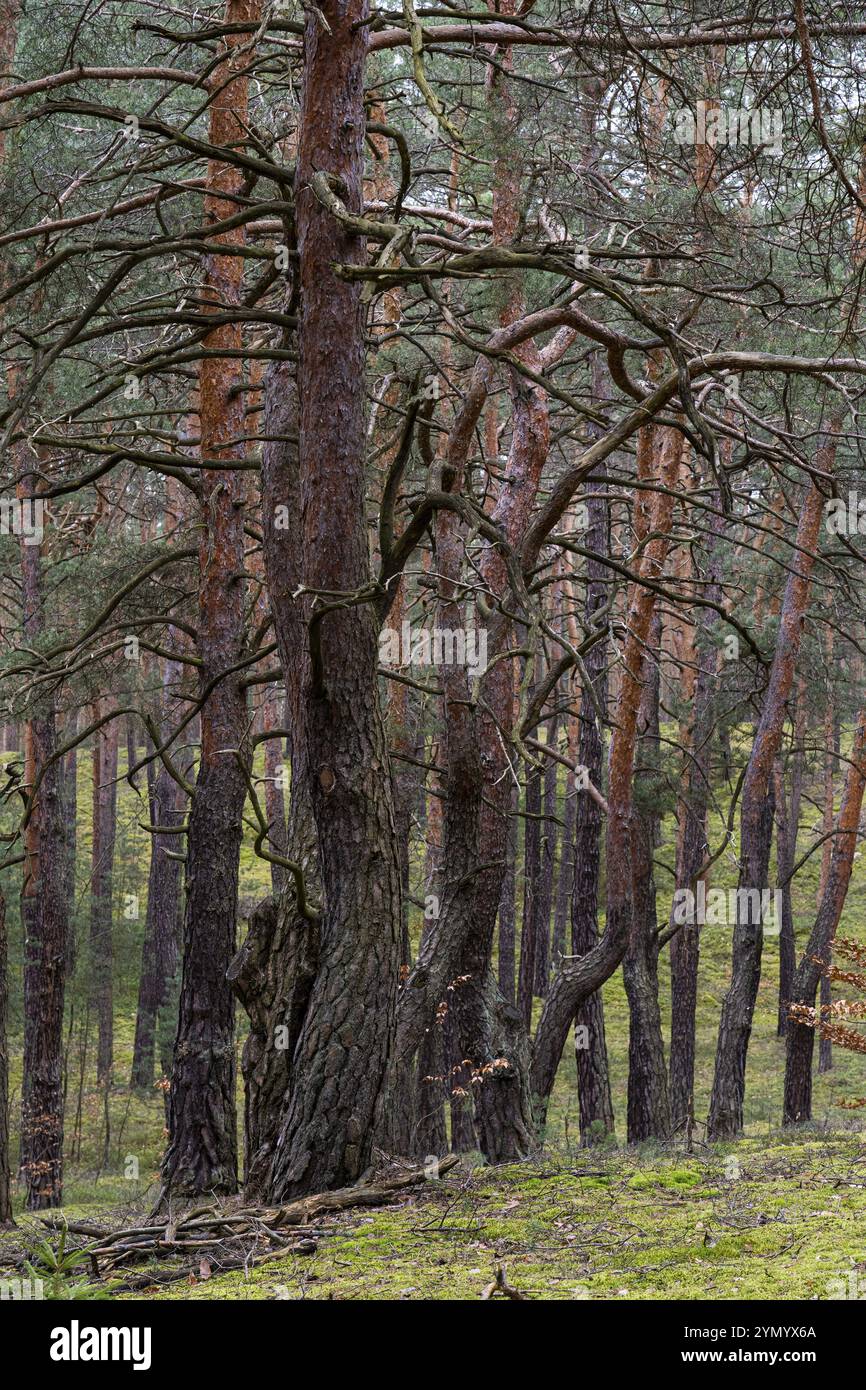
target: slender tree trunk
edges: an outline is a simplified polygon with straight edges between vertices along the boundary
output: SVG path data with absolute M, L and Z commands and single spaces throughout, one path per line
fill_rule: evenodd
M 0 1228 L 12 1224 L 11 1183 L 9 1138 L 9 1112 L 8 1108 L 9 1090 L 8 1018 L 8 940 L 6 924 L 6 899 L 0 889 Z
M 796 965 L 796 952 L 790 875 L 794 865 L 792 850 L 792 837 L 784 776 L 781 759 L 777 759 L 774 775 L 775 793 L 777 881 L 780 885 L 781 901 L 781 921 L 779 925 L 779 990 L 777 1032 L 781 1038 L 786 1034 L 788 1023 L 788 1010 Z
M 110 1077 L 113 1063 L 113 930 L 112 891 L 116 826 L 118 747 L 119 728 L 117 719 L 112 719 L 94 734 L 92 756 L 92 855 L 90 921 L 90 978 L 91 1008 L 98 1027 L 97 1078 L 101 1084 Z M 94 708 L 101 711 L 101 703 Z
M 550 757 L 544 767 L 542 809 L 540 866 L 536 904 L 536 953 L 534 993 L 541 998 L 546 996 L 550 975 L 551 947 L 550 939 L 558 829 L 557 820 L 557 777 L 559 764 Z M 548 743 L 555 750 L 557 743 L 558 720 L 554 718 L 549 724 Z
M 182 864 L 174 856 L 184 840 L 178 835 L 152 833 L 147 906 L 137 1007 L 131 1085 L 138 1090 L 148 1090 L 153 1086 L 158 1030 L 164 1036 L 167 1032 L 163 1015 L 169 1006 L 180 954 L 182 923 Z M 168 828 L 182 824 L 186 803 L 184 791 L 161 763 L 149 777 L 149 800 L 151 825 Z
M 822 833 L 829 836 L 832 831 L 834 819 L 834 773 L 839 747 L 839 735 L 838 721 L 834 713 L 831 693 L 828 689 L 825 722 L 826 751 L 824 761 L 824 793 Z M 819 908 L 828 879 L 832 857 L 832 839 L 826 839 L 822 848 L 822 860 L 817 902 Z M 819 1040 L 818 1073 L 825 1073 L 833 1068 L 833 1047 L 831 1039 L 821 1033 Z M 832 1001 L 831 983 L 827 974 L 822 972 L 819 988 L 821 1010 L 828 1008 Z M 827 671 L 832 673 L 833 641 L 832 627 L 827 633 Z M 832 953 L 828 951 L 828 964 Z
M 234 1010 L 234 994 L 226 976 L 236 949 L 239 862 L 249 753 L 246 693 L 233 669 L 243 657 L 244 631 L 243 473 L 223 468 L 202 468 L 202 528 L 199 561 L 198 649 L 201 660 L 201 753 L 188 828 L 183 969 L 170 1099 L 170 1140 L 163 1164 L 163 1188 L 186 1195 L 237 1190 Z M 202 458 L 228 463 L 243 460 L 245 424 L 239 353 L 242 343 L 240 322 L 228 322 L 211 330 L 203 342 L 213 355 L 202 358 L 199 375 Z M 224 54 L 211 75 L 210 144 L 227 148 L 247 139 L 249 50 L 245 33 L 227 35 Z M 203 298 L 208 307 L 240 306 L 243 292 L 243 257 L 216 253 L 208 261 Z M 216 220 L 235 214 L 245 178 L 236 167 L 215 158 L 209 162 L 206 210 Z M 227 23 L 257 23 L 259 0 L 227 0 Z M 243 244 L 243 227 L 218 234 L 221 243 L 233 249 Z
M 498 973 L 499 987 L 505 1001 L 513 1006 L 515 1002 L 515 975 L 516 871 L 518 824 L 516 805 L 512 804 L 506 829 L 505 852 L 505 865 L 499 909 L 498 928 Z
M 264 744 L 265 784 L 265 811 L 270 828 L 268 840 L 269 849 L 278 856 L 285 856 L 287 849 L 287 830 L 283 759 L 280 739 L 270 738 Z M 262 706 L 263 733 L 279 727 L 284 723 L 280 716 L 277 691 L 269 686 Z M 270 864 L 273 895 L 278 901 L 286 883 L 286 869 L 276 861 Z
M 538 938 L 540 923 L 538 904 L 540 893 L 542 835 L 542 801 L 543 773 L 540 765 L 532 762 L 527 769 L 525 785 L 524 858 L 524 882 L 518 986 L 518 1010 L 526 1028 L 531 1028 L 533 996 L 535 992 L 536 964 L 539 948 Z
M 25 785 L 31 801 L 23 825 L 25 856 L 21 906 L 24 935 L 24 1042 L 20 1174 L 27 1187 L 26 1209 L 39 1210 L 61 1204 L 63 1160 L 63 1031 L 68 922 L 66 838 L 61 792 L 61 770 L 54 758 L 57 744 L 55 711 L 51 695 L 44 696 L 25 727 Z M 21 545 L 23 631 L 30 644 L 37 643 L 45 627 L 41 547 Z M 36 474 L 27 471 L 29 458 L 20 459 L 18 496 L 30 496 Z
M 760 975 L 763 931 L 760 911 L 754 911 L 754 893 L 762 893 L 767 887 L 772 831 L 772 773 L 780 745 L 787 704 L 793 684 L 823 512 L 823 494 L 811 483 L 802 504 L 793 570 L 787 580 L 778 637 L 762 714 L 756 731 L 743 784 L 740 820 L 740 862 L 731 982 L 722 1007 L 707 1135 L 712 1139 L 730 1138 L 742 1133 L 746 1059 Z M 818 453 L 817 466 L 824 472 L 832 471 L 836 440 L 831 436 Z
M 844 907 L 851 876 L 866 779 L 866 710 L 860 710 L 839 813 L 825 888 L 808 943 L 795 975 L 791 993 L 793 1004 L 806 1009 L 814 1009 L 822 961 L 827 961 Z M 789 1018 L 786 1043 L 783 1122 L 787 1125 L 808 1122 L 812 1117 L 812 1064 L 815 1028 Z
M 65 825 L 69 828 L 65 845 L 65 878 L 64 895 L 69 911 L 67 938 L 67 980 L 71 980 L 75 970 L 77 954 L 75 934 L 75 887 L 77 840 L 76 826 L 77 818 L 77 789 L 78 749 L 76 745 L 64 758 L 62 772 L 62 813 Z M 73 715 L 67 722 L 66 737 L 72 737 L 77 731 L 77 716 Z
M 581 1140 L 584 1146 L 596 1145 L 615 1130 L 609 1073 L 602 992 L 598 990 L 584 999 L 575 1012 L 575 1053 Z M 602 812 L 595 800 L 579 789 L 576 793 L 571 935 L 573 955 L 584 957 L 598 945 L 598 911 L 600 882 Z M 608 644 L 601 632 L 587 654 L 584 665 L 596 700 L 584 691 L 581 700 L 578 727 L 577 766 L 585 768 L 592 785 L 602 785 L 604 766 L 604 743 L 599 711 L 606 712 L 608 696 L 606 667 Z M 599 614 L 604 612 L 608 593 L 607 572 L 601 558 L 610 552 L 608 503 L 599 495 L 603 485 L 587 480 L 587 549 L 585 615 L 589 630 L 599 624 Z M 602 383 L 597 361 L 593 373 L 599 393 Z
M 689 659 L 697 665 L 693 680 L 687 680 L 693 691 L 690 725 L 682 732 L 685 755 L 682 782 L 684 794 L 680 802 L 675 891 L 695 894 L 707 851 L 707 819 L 710 796 L 710 769 L 716 718 L 714 695 L 718 682 L 716 648 L 712 639 L 719 617 L 710 609 L 702 620 L 703 640 L 691 639 L 687 647 Z M 697 992 L 700 949 L 700 928 L 692 908 L 681 926 L 669 921 L 671 988 L 670 1084 L 671 1125 L 673 1134 L 683 1131 L 694 1116 L 694 1082 Z M 720 573 L 721 548 L 715 531 L 707 540 L 704 594 L 713 601 L 721 602 Z
M 548 994 L 536 1034 L 532 1060 L 532 1093 L 540 1114 L 546 1109 L 568 1030 L 578 1008 L 611 975 L 624 956 L 631 937 L 634 911 L 634 889 L 632 869 L 633 775 L 645 649 L 650 634 L 656 599 L 655 589 L 636 583 L 631 585 L 627 629 L 613 731 L 610 744 L 607 827 L 607 914 L 605 931 L 595 947 L 579 959 L 568 963 L 557 975 Z M 652 537 L 645 548 L 644 571 L 650 577 L 658 574 L 663 567 L 669 548 L 675 486 L 680 469 L 683 444 L 679 433 L 671 429 L 660 462 L 661 490 L 655 494 L 650 527 Z
M 632 855 L 634 890 L 634 917 L 632 937 L 623 962 L 623 978 L 629 1006 L 628 1136 L 630 1142 L 669 1137 L 671 1123 L 666 1065 L 658 991 L 658 966 L 659 944 L 653 859 L 658 836 L 658 813 L 653 809 L 659 756 L 659 670 L 657 654 L 660 650 L 661 624 L 656 613 L 649 642 L 650 651 L 644 666 L 644 687 L 641 703 L 638 766 L 635 778 L 635 808 L 632 830 Z
M 577 796 L 574 770 L 570 768 L 567 772 L 564 791 L 564 813 L 554 912 L 552 951 L 552 962 L 554 971 L 558 969 L 562 958 L 566 954 L 567 926 L 574 882 L 574 845 L 576 818 Z

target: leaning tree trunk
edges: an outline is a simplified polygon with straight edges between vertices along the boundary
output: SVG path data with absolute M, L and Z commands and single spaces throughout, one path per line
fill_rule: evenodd
M 183 969 L 170 1100 L 170 1140 L 163 1164 L 163 1188 L 186 1195 L 237 1190 L 234 996 L 226 975 L 235 952 L 240 845 L 250 757 L 246 694 L 236 670 L 244 648 L 244 587 L 243 473 L 222 467 L 201 469 L 202 533 L 199 558 L 198 654 L 201 660 L 201 751 L 187 834 L 186 892 Z M 241 374 L 243 269 L 243 227 L 217 234 L 227 251 L 208 258 L 203 300 L 208 313 L 234 306 L 239 316 L 207 332 L 199 374 L 202 459 L 228 464 L 243 461 L 245 424 Z M 247 139 L 248 51 L 245 33 L 232 33 L 211 78 L 210 143 L 226 149 Z M 245 179 L 240 169 L 215 158 L 208 165 L 206 213 L 216 221 L 234 215 Z M 259 0 L 227 0 L 227 23 L 256 24 L 259 13 Z
M 276 1201 L 355 1182 L 368 1166 L 386 1092 L 393 1036 L 401 947 L 401 879 L 386 738 L 379 701 L 377 620 L 366 591 L 370 576 L 365 508 L 364 325 L 360 286 L 335 276 L 334 266 L 363 262 L 366 241 L 324 208 L 310 180 L 339 179 L 344 205 L 357 212 L 361 206 L 365 129 L 364 70 L 370 31 L 367 0 L 328 1 L 306 20 L 296 183 L 299 284 L 299 462 L 303 563 L 310 669 L 304 696 L 305 777 L 316 824 L 324 901 L 318 969 L 293 1060 L 288 1102 L 274 1157 L 272 1187 Z M 276 627 L 285 616 L 274 606 Z M 337 593 L 354 603 L 326 598 Z
M 793 682 L 823 514 L 824 495 L 810 481 L 800 516 L 793 569 L 787 580 L 776 647 L 763 709 L 751 750 L 743 784 L 740 820 L 740 861 L 731 981 L 722 1009 L 707 1130 L 709 1139 L 732 1138 L 742 1133 L 746 1060 L 760 976 L 763 936 L 762 912 L 755 913 L 753 894 L 766 891 L 772 836 L 772 777 Z M 836 441 L 832 436 L 819 452 L 816 467 L 823 473 L 832 472 Z
M 866 779 L 866 710 L 860 710 L 833 842 L 832 854 L 823 894 L 805 952 L 794 977 L 791 1003 L 796 1009 L 813 1010 L 821 971 L 821 962 L 827 961 L 843 910 L 852 872 Z M 789 1125 L 811 1121 L 812 1116 L 812 1064 L 815 1028 L 789 1017 L 786 1044 L 783 1123 Z

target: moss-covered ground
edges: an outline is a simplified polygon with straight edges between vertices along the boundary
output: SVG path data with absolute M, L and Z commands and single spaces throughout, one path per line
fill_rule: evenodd
M 580 1149 L 574 1061 L 570 1043 L 559 1070 L 543 1151 L 523 1165 L 492 1170 L 466 1160 L 442 1181 L 431 1181 L 390 1207 L 319 1219 L 317 1251 L 147 1293 L 158 1299 L 437 1299 L 476 1298 L 503 1264 L 509 1283 L 532 1298 L 641 1299 L 824 1299 L 853 1288 L 866 1295 L 866 1113 L 841 1109 L 840 1099 L 866 1094 L 863 1058 L 836 1050 L 832 1071 L 815 1077 L 815 1126 L 794 1134 L 780 1130 L 784 1047 L 776 1032 L 778 941 L 768 935 L 748 1065 L 745 1139 L 729 1146 L 706 1146 L 702 1126 L 709 1098 L 719 1013 L 730 970 L 730 928 L 709 926 L 702 930 L 693 1152 L 682 1142 L 630 1150 L 624 1144 L 628 1033 L 626 1002 L 619 972 L 603 990 L 618 1138 L 601 1149 Z M 163 1091 L 142 1097 L 128 1088 L 134 1025 L 133 981 L 141 928 L 123 918 L 127 894 L 137 894 L 144 912 L 148 852 L 140 801 L 121 783 L 116 945 L 116 1066 L 107 1102 L 92 1073 L 92 1049 L 82 1055 L 80 1012 L 71 1028 L 67 1065 L 67 1161 L 65 1197 L 68 1218 L 128 1225 L 152 1204 L 164 1134 Z M 821 852 L 808 859 L 795 881 L 794 906 L 800 952 L 813 919 Z M 842 927 L 844 935 L 866 939 L 866 861 L 858 855 Z M 245 843 L 241 898 L 248 906 L 268 890 L 268 870 Z M 0 1269 L 41 1227 L 19 1209 L 17 1230 L 0 1236 Z M 14 1012 L 11 1042 L 13 1126 L 20 1096 L 21 1038 Z M 714 867 L 713 885 L 727 888 L 737 880 L 734 843 Z M 80 931 L 86 931 L 87 834 L 79 848 Z M 808 801 L 801 826 L 800 856 L 819 833 L 814 801 Z M 659 868 L 659 912 L 667 910 L 671 876 Z M 657 859 L 672 867 L 671 817 Z M 661 975 L 663 1018 L 669 1011 L 669 969 L 663 957 Z M 87 805 L 86 781 L 81 780 L 79 805 Z

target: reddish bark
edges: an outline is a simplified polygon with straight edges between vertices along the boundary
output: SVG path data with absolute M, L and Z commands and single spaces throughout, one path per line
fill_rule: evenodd
M 401 885 L 385 734 L 379 702 L 377 624 L 370 602 L 331 604 L 323 598 L 306 599 L 311 675 L 302 696 L 307 785 L 316 825 L 325 902 L 318 970 L 293 1060 L 289 1099 L 273 1165 L 273 1191 L 278 1200 L 355 1181 L 369 1164 L 374 1129 L 381 1117 L 392 1042 L 400 953 Z M 329 1 L 306 18 L 296 184 L 299 273 L 299 476 L 302 510 L 303 579 L 307 590 L 359 596 L 369 580 L 368 536 L 365 513 L 364 336 L 360 288 L 335 276 L 334 264 L 361 262 L 365 256 L 365 242 L 337 222 L 318 201 L 309 184 L 315 171 L 340 179 L 345 203 L 354 212 L 361 206 L 365 126 L 364 72 L 369 36 L 367 0 Z M 283 615 L 273 608 L 278 627 Z
M 186 1194 L 237 1189 L 234 1023 L 234 995 L 226 975 L 235 951 L 239 860 L 246 787 L 243 763 L 249 763 L 246 692 L 232 671 L 244 652 L 243 472 L 204 467 L 201 473 L 202 496 L 199 577 L 198 647 L 202 693 L 200 760 L 188 830 L 183 972 L 170 1101 L 170 1142 L 163 1164 L 164 1187 Z M 226 463 L 245 457 L 241 361 L 242 331 L 239 319 L 219 325 L 206 334 L 199 374 L 201 456 Z M 248 115 L 247 40 L 243 34 L 227 34 L 223 56 L 210 76 L 209 139 L 214 146 L 233 147 L 246 140 Z M 243 258 L 215 253 L 208 258 L 202 296 L 204 308 L 240 307 L 243 290 Z M 245 177 L 235 165 L 216 159 L 209 161 L 205 212 L 215 221 L 234 214 Z M 227 0 L 227 23 L 257 22 L 260 0 Z M 245 231 L 239 227 L 218 234 L 221 245 L 241 246 Z

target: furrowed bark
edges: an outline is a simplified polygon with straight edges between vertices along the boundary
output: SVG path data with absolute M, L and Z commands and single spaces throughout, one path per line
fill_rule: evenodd
M 244 653 L 243 472 L 203 468 L 199 587 L 198 644 L 202 690 L 217 681 L 201 709 L 201 753 L 188 828 L 183 970 L 170 1098 L 170 1141 L 163 1163 L 163 1188 L 186 1196 L 203 1192 L 235 1192 L 237 1185 L 234 1014 L 234 995 L 226 975 L 236 949 L 237 901 L 242 819 L 247 790 L 245 767 L 250 762 L 246 695 L 237 675 L 228 673 Z M 240 322 L 227 322 L 210 330 L 203 342 L 216 355 L 202 357 L 199 374 L 201 456 L 231 462 L 245 457 L 241 362 L 239 356 L 219 356 L 220 351 L 238 353 L 243 343 Z M 209 110 L 209 139 L 214 146 L 234 147 L 247 140 L 248 80 L 243 71 L 249 57 L 240 34 L 227 36 L 224 56 L 212 73 L 213 97 Z M 243 257 L 215 253 L 208 258 L 203 295 L 207 309 L 240 305 L 243 292 Z M 236 212 L 235 196 L 243 189 L 243 175 L 237 167 L 214 158 L 209 162 L 206 210 L 215 221 Z M 259 0 L 228 0 L 226 12 L 229 23 L 257 20 Z M 243 227 L 218 234 L 221 245 L 243 244 Z
M 334 275 L 333 263 L 359 263 L 365 259 L 365 241 L 344 228 L 317 200 L 309 181 L 318 170 L 340 179 L 349 209 L 361 209 L 365 123 L 364 69 L 369 37 L 367 0 L 330 1 L 307 18 L 304 37 L 304 74 L 295 188 L 299 265 L 299 466 L 303 524 L 303 579 L 307 590 L 346 594 L 346 602 L 306 598 L 311 671 L 304 693 L 305 772 L 316 826 L 325 902 L 318 970 L 293 1060 L 289 1103 L 275 1151 L 272 1184 L 277 1200 L 355 1182 L 370 1163 L 373 1135 L 383 1107 L 393 1037 L 402 922 L 400 870 L 385 731 L 379 703 L 377 622 L 370 602 L 352 602 L 370 581 L 365 511 L 364 338 L 360 290 Z
M 602 992 L 598 990 L 586 997 L 575 1011 L 575 1051 L 581 1142 L 587 1148 L 599 1142 L 615 1128 L 609 1073 Z M 602 811 L 594 799 L 577 789 L 575 815 L 574 870 L 571 910 L 571 953 L 576 957 L 586 956 L 598 943 L 598 910 L 600 879 Z M 578 725 L 578 765 L 585 768 L 594 786 L 601 786 L 604 768 L 604 735 L 595 706 L 587 691 L 582 695 Z M 608 503 L 598 495 L 603 486 L 589 480 L 586 487 L 588 519 L 586 548 L 598 556 L 606 556 L 610 549 Z M 588 627 L 593 627 L 607 600 L 607 572 L 601 560 L 589 555 L 586 564 L 585 616 Z M 606 711 L 608 699 L 607 664 L 608 640 L 600 639 L 589 649 L 584 664 L 600 710 Z M 595 381 L 600 385 L 600 371 L 595 365 Z

